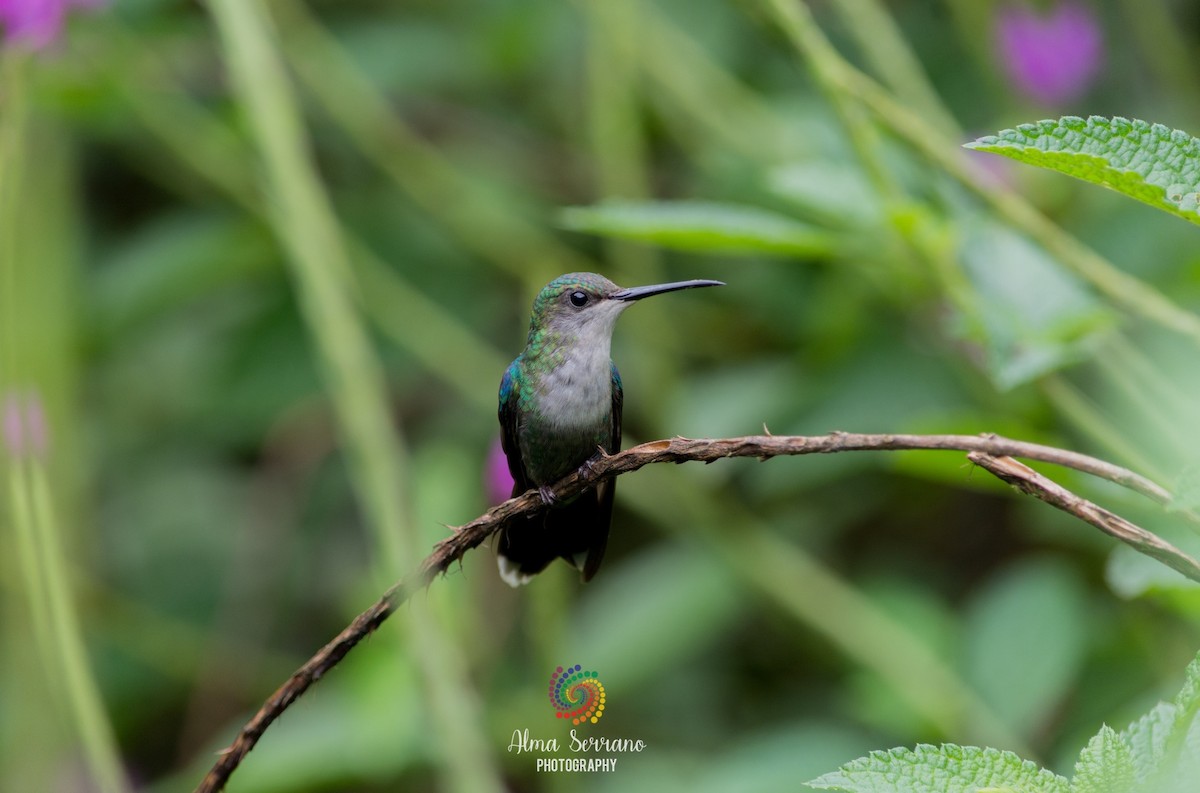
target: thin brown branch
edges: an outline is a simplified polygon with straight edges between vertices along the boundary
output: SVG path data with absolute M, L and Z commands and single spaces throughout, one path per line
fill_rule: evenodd
M 602 455 L 558 482 L 550 489 L 559 500 L 567 500 L 600 481 L 628 473 L 654 463 L 697 461 L 707 463 L 730 457 L 753 457 L 764 461 L 773 457 L 857 451 L 946 450 L 969 452 L 970 459 L 1019 489 L 1066 511 L 1200 582 L 1200 564 L 1162 539 L 1064 489 L 1015 461 L 997 458 L 1019 457 L 1068 467 L 1121 485 L 1166 506 L 1173 496 L 1158 484 L 1125 468 L 1077 452 L 995 436 L 868 434 L 836 432 L 821 436 L 751 436 L 723 439 L 689 439 L 680 437 L 644 443 L 614 455 Z M 530 491 L 490 509 L 437 544 L 414 575 L 394 586 L 292 675 L 264 704 L 225 750 L 197 788 L 197 793 L 217 793 L 270 725 L 314 683 L 335 666 L 356 645 L 383 623 L 413 591 L 428 586 L 435 578 L 511 520 L 546 508 L 537 492 Z
M 1094 526 L 1103 532 L 1129 545 L 1138 551 L 1154 558 L 1191 579 L 1200 581 L 1200 565 L 1191 557 L 1160 537 L 1105 509 L 1069 491 L 1021 463 L 1008 457 L 997 457 L 981 452 L 971 452 L 966 456 L 973 462 L 1025 494 L 1033 496 Z

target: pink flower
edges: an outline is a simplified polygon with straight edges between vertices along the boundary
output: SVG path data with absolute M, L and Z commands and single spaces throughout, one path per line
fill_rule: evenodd
M 6 396 L 0 409 L 0 437 L 4 447 L 13 458 L 31 457 L 38 458 L 44 457 L 48 443 L 48 434 L 46 418 L 42 402 L 36 393 L 31 392 L 25 395 L 11 393 Z
M 73 7 L 93 8 L 103 4 L 104 0 L 0 0 L 0 23 L 3 27 L 6 41 L 12 43 L 21 43 L 35 50 L 43 49 L 54 43 L 60 36 L 68 10 Z
M 1087 6 L 1077 0 L 1063 0 L 1046 13 L 1040 13 L 1025 5 L 1009 4 L 1001 7 L 996 17 L 996 38 L 1001 64 L 1013 85 L 1022 93 L 1043 105 L 1054 106 L 1079 98 L 1090 88 L 1103 63 L 1103 35 L 1095 13 Z
M 514 482 L 508 467 L 507 459 L 501 446 L 499 438 L 490 446 L 485 463 L 484 478 L 485 493 L 489 504 L 494 505 L 504 502 L 510 498 Z

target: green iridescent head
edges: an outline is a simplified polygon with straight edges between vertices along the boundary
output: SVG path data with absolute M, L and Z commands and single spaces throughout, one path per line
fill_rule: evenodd
M 530 325 L 529 340 L 533 345 L 543 333 L 576 337 L 590 329 L 600 333 L 611 332 L 617 316 L 627 304 L 608 298 L 621 290 L 616 284 L 600 275 L 592 273 L 568 273 L 554 279 L 540 290 L 533 303 Z
M 622 288 L 606 278 L 594 273 L 569 273 L 554 279 L 541 290 L 533 302 L 529 339 L 531 346 L 545 333 L 574 338 L 590 336 L 609 338 L 618 315 L 633 302 L 652 295 L 689 288 L 724 285 L 717 281 L 695 280 L 631 288 Z

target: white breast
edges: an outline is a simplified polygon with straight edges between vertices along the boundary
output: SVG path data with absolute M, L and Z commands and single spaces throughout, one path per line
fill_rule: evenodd
M 557 427 L 594 426 L 597 421 L 610 413 L 612 405 L 612 391 L 610 345 L 602 342 L 597 344 L 573 345 L 570 352 L 565 354 L 561 362 L 542 378 L 538 403 L 543 417 Z

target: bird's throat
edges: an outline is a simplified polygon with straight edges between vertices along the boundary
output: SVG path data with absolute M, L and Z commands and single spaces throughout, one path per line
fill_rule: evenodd
M 610 345 L 607 339 L 597 343 L 561 345 L 551 351 L 545 364 L 535 367 L 534 399 L 537 411 L 549 425 L 564 428 L 591 427 L 606 419 L 611 414 L 612 392 L 612 365 L 610 355 Z

